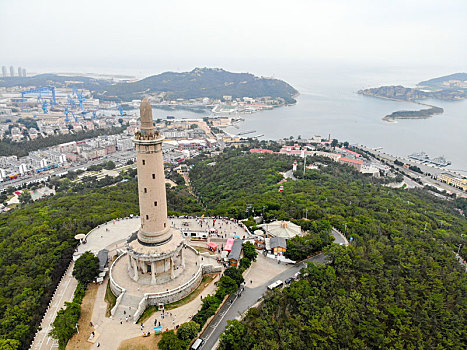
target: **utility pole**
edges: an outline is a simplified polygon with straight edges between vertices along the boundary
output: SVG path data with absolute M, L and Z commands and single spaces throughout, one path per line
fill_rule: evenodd
M 458 247 L 457 255 L 459 255 L 461 247 L 462 247 L 462 243 L 460 244 L 459 245 L 459 249 Z
M 306 218 L 307 220 L 307 215 L 308 209 L 304 210 L 306 211 Z

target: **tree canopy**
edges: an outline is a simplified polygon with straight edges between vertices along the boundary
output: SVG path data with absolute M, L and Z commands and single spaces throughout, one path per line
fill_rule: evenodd
M 87 284 L 91 282 L 98 276 L 99 272 L 99 260 L 93 253 L 89 252 L 85 252 L 76 260 L 72 274 L 78 281 L 84 284 Z

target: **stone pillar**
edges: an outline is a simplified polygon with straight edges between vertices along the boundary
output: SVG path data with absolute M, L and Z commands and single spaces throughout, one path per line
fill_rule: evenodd
M 138 264 L 136 260 L 137 259 L 133 259 L 134 265 L 134 275 L 133 279 L 136 281 L 137 281 L 139 277 L 138 274 Z
M 167 258 L 169 259 L 164 259 L 164 272 L 166 272 L 170 270 L 171 266 L 171 258 Z
M 170 273 L 171 279 L 174 279 L 175 278 L 174 271 L 174 264 L 173 257 L 171 257 L 170 260 Z
M 183 249 L 180 250 L 181 264 L 184 269 L 185 267 L 185 259 L 183 253 Z
M 156 265 L 154 261 L 152 262 L 151 263 L 151 284 L 156 284 Z
M 131 277 L 132 264 L 132 259 L 130 254 L 128 254 L 128 273 Z

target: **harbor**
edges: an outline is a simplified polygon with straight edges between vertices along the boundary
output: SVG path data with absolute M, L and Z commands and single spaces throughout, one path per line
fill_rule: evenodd
M 419 161 L 423 163 L 427 163 L 435 165 L 441 167 L 445 167 L 452 164 L 451 163 L 451 162 L 447 160 L 442 156 L 436 158 L 432 158 L 422 151 L 423 152 L 410 154 L 408 157 L 411 159 Z

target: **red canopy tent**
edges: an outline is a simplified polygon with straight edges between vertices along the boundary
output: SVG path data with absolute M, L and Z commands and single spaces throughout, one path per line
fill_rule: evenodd
M 233 243 L 234 245 L 234 240 L 233 238 L 229 238 L 226 243 L 226 244 L 224 248 L 225 251 L 231 251 L 232 249 Z
M 208 245 L 207 246 L 213 250 L 215 251 L 219 245 L 215 243 L 211 242 L 206 244 Z

